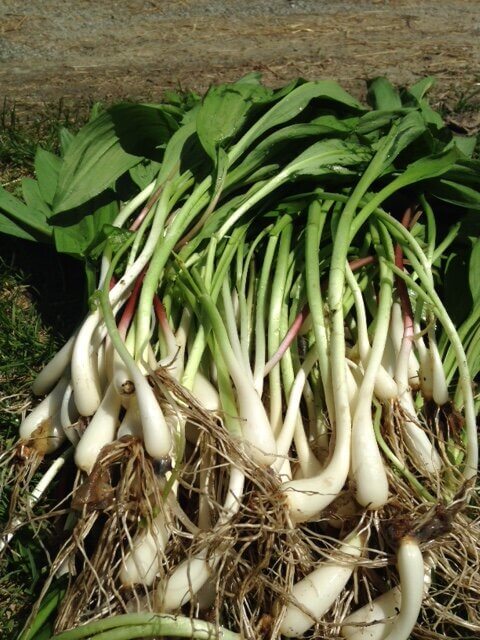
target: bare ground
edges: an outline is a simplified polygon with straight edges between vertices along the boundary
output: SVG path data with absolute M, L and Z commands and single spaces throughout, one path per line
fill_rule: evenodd
M 0 0 L 0 97 L 16 104 L 19 111 L 29 111 L 39 105 L 64 99 L 73 102 L 101 99 L 109 101 L 125 97 L 137 99 L 158 99 L 164 90 L 179 87 L 203 91 L 212 83 L 234 79 L 251 70 L 261 71 L 267 84 L 278 85 L 299 75 L 308 78 L 334 78 L 358 96 L 362 93 L 365 79 L 384 74 L 397 84 L 408 84 L 426 75 L 437 77 L 437 98 L 447 94 L 457 96 L 474 91 L 480 79 L 480 0 L 359 0 L 355 2 L 336 0 L 235 0 L 230 2 L 217 0 L 102 0 Z

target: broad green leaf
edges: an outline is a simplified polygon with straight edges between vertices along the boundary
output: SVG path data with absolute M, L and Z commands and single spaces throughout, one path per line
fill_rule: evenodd
M 44 215 L 31 211 L 31 209 L 0 186 L 0 212 L 4 212 L 10 218 L 17 222 L 24 227 L 38 232 L 47 236 L 51 236 L 51 231 L 48 225 L 46 224 Z
M 477 136 L 467 136 L 453 135 L 453 142 L 462 153 L 469 158 L 471 158 L 475 150 L 477 142 Z
M 59 157 L 39 147 L 36 152 L 34 164 L 35 172 L 41 194 L 45 202 L 51 206 L 58 182 L 58 177 L 62 161 Z
M 182 126 L 172 135 L 166 147 L 162 164 L 158 178 L 158 183 L 162 184 L 180 170 L 182 157 L 182 153 L 187 142 L 194 134 L 196 129 L 195 119 Z
M 480 191 L 480 160 L 460 158 L 450 170 L 445 175 L 445 179 L 460 183 L 460 184 L 474 188 Z
M 445 128 L 445 124 L 440 114 L 431 107 L 426 99 L 420 99 L 419 102 L 420 109 L 422 116 L 427 123 L 438 129 L 442 129 Z
M 426 77 L 415 83 L 408 88 L 406 93 L 412 96 L 417 100 L 423 99 L 427 92 L 434 86 L 436 82 L 435 78 L 431 77 Z
M 469 263 L 469 285 L 474 305 L 480 305 L 480 239 L 477 239 L 473 244 L 472 250 Z
M 92 106 L 90 110 L 89 119 L 89 121 L 92 121 L 99 117 L 105 110 L 105 106 L 101 102 L 97 101 Z
M 447 172 L 454 164 L 461 153 L 454 146 L 437 155 L 424 157 L 408 165 L 402 173 L 389 182 L 366 203 L 356 217 L 352 226 L 352 237 L 378 206 L 395 193 L 405 187 L 431 178 L 438 177 Z M 382 174 L 382 170 L 388 167 L 394 158 L 393 149 L 402 149 L 402 143 L 398 139 L 398 126 L 394 125 L 370 163 L 350 198 L 350 206 L 357 206 L 371 184 Z M 408 138 L 410 134 L 407 127 L 404 133 Z M 425 183 L 420 187 L 425 190 Z
M 0 212 L 0 233 L 31 241 L 36 241 L 38 238 L 27 230 L 23 228 L 15 222 L 11 220 L 6 216 Z
M 344 118 L 340 118 L 333 115 L 322 115 L 313 119 L 309 124 L 318 127 L 317 131 L 322 134 L 326 134 L 335 133 L 339 134 L 343 133 L 348 134 L 356 131 L 360 120 L 360 118 L 356 116 Z M 297 125 L 291 125 L 292 129 L 296 126 L 308 126 L 308 124 L 303 125 L 299 124 Z
M 212 160 L 216 161 L 218 148 L 227 146 L 243 127 L 252 108 L 256 104 L 264 102 L 271 97 L 272 92 L 259 84 L 256 76 L 252 76 L 252 81 L 245 79 L 235 83 L 212 87 L 207 93 L 197 114 L 197 134 L 203 147 Z
M 95 239 L 102 229 L 104 225 L 111 224 L 118 212 L 118 205 L 115 201 L 99 206 L 95 206 L 95 200 L 82 206 L 76 213 L 76 220 L 67 225 L 65 220 L 61 220 L 61 216 L 57 215 L 57 222 L 62 222 L 65 226 L 56 225 L 54 228 L 54 240 L 57 251 L 61 253 L 65 253 L 77 258 L 84 257 L 88 254 L 88 249 L 90 245 L 94 244 Z M 69 217 L 72 212 L 68 212 Z
M 103 225 L 87 248 L 88 257 L 94 260 L 100 257 L 108 243 L 114 250 L 118 250 L 131 235 L 133 233 L 127 229 L 117 227 L 110 224 L 103 224 Z
M 230 170 L 227 177 L 226 186 L 233 184 L 244 178 L 274 156 L 280 154 L 286 149 L 289 153 L 299 145 L 299 141 L 310 138 L 319 138 L 333 134 L 343 134 L 348 135 L 358 120 L 356 118 L 343 121 L 332 116 L 322 116 L 311 122 L 306 124 L 301 123 L 287 126 L 274 132 L 257 144 L 238 166 Z
M 31 213 L 41 219 L 46 223 L 47 219 L 52 215 L 52 211 L 45 201 L 40 191 L 38 182 L 36 180 L 29 178 L 24 178 L 21 183 L 22 187 L 22 194 L 25 202 Z
M 462 207 L 466 207 L 471 209 L 480 210 L 480 193 L 478 190 L 462 184 L 448 180 L 440 180 L 430 185 L 430 193 L 439 199 Z
M 144 160 L 132 167 L 129 172 L 132 179 L 138 187 L 142 190 L 152 182 L 158 174 L 161 167 L 161 164 L 155 161 Z
M 413 108 L 400 108 L 402 109 L 388 110 L 373 110 L 363 115 L 358 119 L 358 123 L 355 127 L 355 132 L 361 135 L 369 134 L 375 131 L 380 130 L 389 125 L 391 125 L 392 121 L 411 112 Z
M 108 187 L 120 176 L 140 160 L 137 156 L 127 153 L 122 147 L 115 131 L 115 126 L 112 118 L 109 113 L 105 112 L 94 120 L 83 127 L 71 142 L 68 148 L 60 171 L 58 184 L 53 203 L 55 213 L 65 211 L 77 207 L 100 193 Z
M 365 111 L 361 104 L 346 92 L 335 82 L 326 80 L 327 81 L 308 82 L 295 88 L 275 104 L 262 116 L 258 119 L 229 152 L 230 163 L 234 162 L 253 142 L 267 131 L 297 117 L 313 99 L 322 99 L 327 104 L 332 102 L 357 112 Z
M 458 159 L 461 153 L 455 146 L 439 154 L 420 159 L 408 165 L 404 172 L 393 181 L 389 187 L 395 186 L 392 192 L 404 186 L 421 181 L 438 177 L 446 173 L 455 163 Z
M 122 148 L 127 152 L 134 155 L 160 161 L 163 156 L 163 149 L 173 134 L 179 127 L 178 120 L 172 116 L 169 107 L 161 104 L 127 104 L 116 104 L 107 110 L 113 121 L 115 133 L 118 137 Z
M 330 139 L 318 142 L 311 146 L 302 153 L 285 168 L 283 173 L 291 175 L 294 178 L 301 175 L 319 175 L 327 171 L 337 173 L 342 173 L 349 166 L 366 163 L 371 157 L 371 152 L 362 145 L 337 139 Z
M 426 131 L 426 126 L 420 114 L 416 111 L 412 111 L 399 120 L 394 126 L 393 135 L 390 142 L 383 169 L 386 169 L 407 147 L 421 136 Z
M 369 103 L 375 110 L 394 110 L 402 108 L 402 103 L 397 89 L 384 77 L 378 77 L 369 82 L 367 97 Z
M 472 305 L 472 299 L 468 287 L 465 285 L 468 280 L 468 264 L 467 259 L 464 253 L 457 253 L 451 252 L 448 258 L 444 269 L 443 278 L 443 298 L 448 312 L 453 322 L 458 326 L 465 320 L 469 313 Z M 466 283 L 460 287 L 459 283 Z
M 130 104 L 119 104 L 102 113 L 95 119 L 82 128 L 69 145 L 60 171 L 58 184 L 53 204 L 56 212 L 65 211 L 81 205 L 111 186 L 116 180 L 144 157 L 160 157 L 159 147 L 165 144 L 172 134 L 171 116 L 166 117 L 160 107 Z
M 74 134 L 64 127 L 61 127 L 59 131 L 59 137 L 61 154 L 62 158 L 65 156 L 75 136 Z
M 361 191 L 365 192 L 380 176 L 392 171 L 393 164 L 399 154 L 407 148 L 425 130 L 425 126 L 420 116 L 416 111 L 412 111 L 402 118 L 393 123 L 388 133 L 375 143 L 372 147 L 376 152 L 360 181 L 356 190 L 356 198 L 358 199 Z M 388 184 L 376 197 L 381 198 L 387 190 L 393 192 L 402 186 L 401 180 L 401 176 Z
M 187 113 L 201 101 L 201 96 L 193 92 L 167 90 L 163 94 L 163 99 L 167 106 L 171 108 L 175 108 L 184 115 Z
M 401 93 L 402 103 L 405 106 L 414 106 L 420 109 L 420 111 L 426 123 L 437 129 L 441 129 L 445 127 L 443 120 L 439 113 L 432 109 L 425 97 L 426 94 L 435 83 L 435 79 L 431 77 L 426 77 Z

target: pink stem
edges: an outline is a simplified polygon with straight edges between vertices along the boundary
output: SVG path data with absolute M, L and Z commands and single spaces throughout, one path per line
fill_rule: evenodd
M 404 326 L 403 341 L 408 343 L 405 347 L 402 345 L 401 349 L 410 352 L 414 335 L 413 314 L 411 303 L 405 281 L 396 275 L 396 285 L 401 307 Z M 404 266 L 404 260 L 402 246 L 398 243 L 395 248 L 395 264 L 397 268 L 403 270 Z M 407 230 L 411 225 L 413 209 L 410 207 L 406 209 L 401 221 L 402 224 Z
M 143 281 L 147 267 L 145 267 L 143 271 L 138 276 L 133 289 L 123 311 L 121 318 L 118 324 L 119 333 L 125 341 L 127 332 L 132 320 L 135 310 Z
M 148 213 L 159 198 L 162 191 L 162 186 L 160 186 L 152 195 L 140 212 L 135 220 L 134 220 L 129 229 L 131 231 L 135 231 L 138 229 Z
M 306 304 L 294 320 L 277 350 L 270 360 L 265 365 L 264 372 L 264 376 L 267 376 L 274 367 L 281 359 L 297 335 L 300 329 L 310 312 L 308 304 Z
M 162 330 L 167 343 L 170 347 L 175 344 L 175 336 L 169 324 L 166 314 L 165 308 L 157 295 L 155 294 L 153 301 L 154 308 L 156 317 L 159 324 Z
M 277 350 L 267 363 L 265 365 L 264 372 L 264 376 L 268 375 L 272 369 L 276 366 L 290 346 L 300 330 L 300 329 L 310 312 L 308 302 L 296 317 L 279 346 Z M 351 261 L 349 265 L 352 271 L 356 271 L 364 266 L 371 264 L 377 259 L 373 256 L 368 256 Z

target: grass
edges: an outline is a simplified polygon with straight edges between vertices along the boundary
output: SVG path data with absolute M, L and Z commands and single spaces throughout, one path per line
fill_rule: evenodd
M 76 130 L 87 121 L 91 103 L 70 106 L 60 99 L 57 104 L 47 104 L 42 106 L 33 114 L 27 117 L 18 115 L 15 105 L 4 99 L 0 113 L 0 185 L 8 187 L 14 185 L 21 177 L 31 175 L 36 148 L 40 143 L 43 148 L 53 152 L 58 151 L 58 132 L 61 127 L 66 127 L 72 130 Z
M 31 402 L 29 388 L 36 372 L 51 356 L 76 325 L 85 304 L 83 289 L 83 274 L 79 264 L 70 258 L 58 256 L 48 247 L 0 237 L 0 354 L 0 451 L 10 448 L 15 442 L 21 413 Z M 51 151 L 57 151 L 59 128 L 63 126 L 76 130 L 87 119 L 90 105 L 67 106 L 61 100 L 58 104 L 42 106 L 32 117 L 18 117 L 14 105 L 4 102 L 0 117 L 0 184 L 14 192 L 21 177 L 32 174 L 35 151 L 38 144 Z M 19 530 L 13 541 L 12 552 L 0 558 L 0 625 L 2 638 L 9 640 L 16 638 L 38 594 L 38 588 L 47 566 L 47 557 L 38 537 L 30 529 Z M 480 99 L 478 90 L 461 93 L 445 102 L 443 113 L 454 127 L 463 127 L 468 134 L 480 128 Z M 0 532 L 8 519 L 9 490 L 3 488 L 3 477 L 0 469 Z
M 1 285 L 0 306 L 0 449 L 9 450 L 16 441 L 20 415 L 30 404 L 29 387 L 36 371 L 55 351 L 57 344 L 54 331 L 45 325 L 35 304 L 34 297 L 26 283 L 26 276 L 16 268 L 0 261 L 0 281 Z M 14 539 L 11 552 L 0 557 L 0 626 L 6 639 L 14 637 L 32 604 L 45 561 L 44 552 L 36 540 L 32 539 L 31 532 L 23 530 Z M 9 511 L 10 487 L 3 482 L 8 471 L 5 467 L 0 475 L 0 527 L 8 522 Z
M 58 255 L 49 247 L 0 236 L 0 452 L 9 450 L 16 442 L 21 415 L 32 402 L 30 387 L 36 373 L 51 357 L 76 325 L 84 308 L 83 273 L 80 264 L 70 258 Z M 57 151 L 59 127 L 78 128 L 87 118 L 88 110 L 87 106 L 68 111 L 62 103 L 44 108 L 29 119 L 19 119 L 14 108 L 4 102 L 0 118 L 0 185 L 14 192 L 22 177 L 32 175 L 35 152 L 38 144 L 51 151 Z M 0 636 L 6 640 L 12 640 L 17 637 L 37 597 L 48 563 L 46 551 L 40 543 L 39 533 L 47 526 L 41 523 L 34 532 L 31 528 L 20 529 L 13 539 L 9 552 L 0 556 Z M 0 532 L 7 523 L 9 516 L 10 487 L 5 481 L 9 468 L 0 466 Z

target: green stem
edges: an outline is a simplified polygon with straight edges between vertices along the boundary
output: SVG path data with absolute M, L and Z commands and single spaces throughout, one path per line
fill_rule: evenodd
M 165 614 L 141 613 L 132 613 L 112 617 L 87 624 L 56 635 L 50 640 L 80 640 L 86 638 L 95 638 L 95 640 L 130 640 L 136 638 L 162 636 L 193 638 L 200 640 L 240 640 L 240 635 L 236 633 L 202 620 Z
M 270 274 L 278 240 L 278 233 L 272 233 L 268 241 L 257 288 L 256 301 L 255 326 L 255 357 L 253 378 L 256 391 L 261 395 L 263 388 L 266 349 L 265 330 L 265 312 L 267 293 L 270 286 Z
M 411 234 L 399 222 L 387 215 L 380 212 L 376 214 L 393 230 L 404 246 L 405 255 L 410 261 L 436 313 L 437 317 L 442 324 L 456 354 L 459 372 L 459 383 L 461 387 L 464 401 L 464 409 L 467 438 L 467 453 L 464 471 L 464 476 L 467 480 L 476 475 L 478 464 L 478 446 L 475 408 L 470 373 L 467 360 L 461 340 L 450 317 L 433 286 L 429 271 L 429 264 L 421 248 Z M 407 278 L 404 274 L 397 273 L 413 288 L 423 296 L 423 290 L 415 284 L 411 278 Z
M 215 272 L 212 276 L 211 289 L 210 296 L 215 303 L 219 295 L 228 270 L 236 251 L 237 245 L 247 228 L 245 227 L 235 229 L 228 241 L 227 245 L 223 248 L 220 259 L 216 265 Z M 191 390 L 193 386 L 195 376 L 200 366 L 202 356 L 206 347 L 209 331 L 203 324 L 200 324 L 192 346 L 189 352 L 188 358 L 182 378 L 182 384 Z
M 308 218 L 305 236 L 305 274 L 307 297 L 315 339 L 315 346 L 318 358 L 322 385 L 330 419 L 333 424 L 334 412 L 331 385 L 329 357 L 329 347 L 324 314 L 324 303 L 321 291 L 319 260 L 319 246 L 330 203 L 326 201 L 322 206 L 316 201 L 311 204 L 308 213 Z
M 292 234 L 292 224 L 290 216 L 285 216 L 288 220 L 280 235 L 280 239 L 271 291 L 268 319 L 268 330 L 267 335 L 268 357 L 271 358 L 277 351 L 282 338 L 281 323 L 281 315 L 284 296 Z M 279 367 L 274 367 L 269 374 L 270 410 L 269 417 L 273 432 L 277 434 L 282 424 L 282 392 Z

